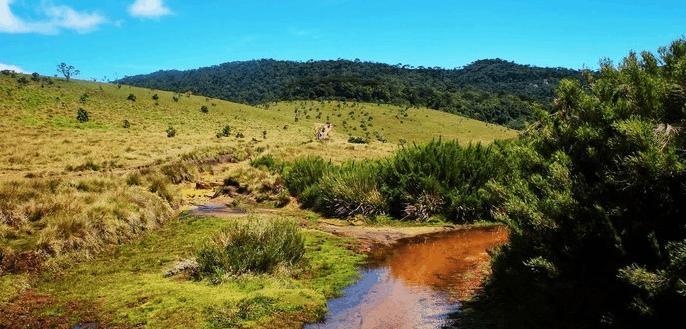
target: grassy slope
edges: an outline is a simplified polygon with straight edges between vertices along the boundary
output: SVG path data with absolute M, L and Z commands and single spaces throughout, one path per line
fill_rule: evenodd
M 172 100 L 173 94 L 131 87 L 76 81 L 68 83 L 57 79 L 53 85 L 31 82 L 28 86 L 18 87 L 14 78 L 0 75 L 0 184 L 11 185 L 15 179 L 31 189 L 29 182 L 55 176 L 66 177 L 63 184 L 83 195 L 76 206 L 91 209 L 94 195 L 104 195 L 99 202 L 108 202 L 107 194 L 79 190 L 83 175 L 111 181 L 123 180 L 127 171 L 135 171 L 137 166 L 173 160 L 181 154 L 202 150 L 210 154 L 231 148 L 244 149 L 251 153 L 261 148 L 284 160 L 305 154 L 318 154 L 336 161 L 354 158 L 382 157 L 395 150 L 399 141 L 422 142 L 441 136 L 446 139 L 456 138 L 464 142 L 514 137 L 515 131 L 428 109 L 410 109 L 406 118 L 401 108 L 383 105 L 328 102 L 293 102 L 273 104 L 259 108 L 200 97 L 182 95 L 177 103 Z M 92 308 L 99 316 L 105 314 L 105 320 L 126 325 L 144 324 L 151 327 L 183 327 L 247 325 L 281 327 L 315 318 L 324 312 L 325 300 L 353 278 L 360 258 L 345 247 L 345 242 L 330 235 L 307 230 L 309 264 L 289 274 L 248 277 L 219 285 L 163 277 L 162 273 L 176 261 L 191 256 L 196 245 L 228 223 L 218 218 L 186 218 L 171 222 L 140 239 L 105 251 L 91 260 L 44 270 L 40 276 L 21 274 L 0 276 L 0 305 L 30 292 L 55 298 L 52 302 L 29 308 L 32 317 L 53 319 L 67 316 L 69 324 L 93 320 L 89 313 L 78 312 L 78 308 Z M 48 216 L 36 222 L 26 222 L 33 228 L 17 236 L 0 237 L 14 245 L 31 244 L 42 227 L 50 227 L 52 218 Z M 347 144 L 348 135 L 365 136 L 359 122 L 373 123 L 368 129 L 373 140 L 378 130 L 389 143 L 373 142 L 368 145 Z M 328 118 L 335 126 L 330 140 L 324 143 L 312 142 L 314 130 Z M 242 132 L 246 138 L 216 138 L 216 133 L 225 125 L 232 126 L 233 133 Z M 95 171 L 68 171 L 67 166 L 77 167 L 90 161 L 101 167 Z M 81 107 L 89 112 L 90 122 L 78 123 L 75 112 Z M 112 185 L 133 195 L 137 190 L 120 181 Z M 177 137 L 167 139 L 165 131 L 170 125 L 177 129 Z M 241 306 L 256 316 L 240 316 Z M 125 100 L 131 92 L 137 96 L 136 103 Z M 132 122 L 129 130 L 122 127 L 123 119 Z M 209 107 L 209 114 L 198 111 L 203 104 Z M 160 98 L 157 106 L 151 97 L 156 93 Z M 84 103 L 79 100 L 84 93 L 88 95 Z M 301 113 L 295 121 L 295 110 Z M 282 317 L 284 322 L 273 321 Z
M 214 148 L 245 145 L 249 143 L 269 147 L 273 152 L 293 156 L 305 153 L 318 153 L 339 160 L 363 157 L 377 157 L 390 153 L 401 138 L 411 142 L 425 142 L 436 137 L 465 141 L 488 141 L 516 136 L 513 130 L 441 112 L 425 109 L 409 109 L 407 118 L 395 119 L 400 112 L 400 107 L 382 105 L 328 102 L 300 102 L 280 103 L 265 109 L 202 97 L 182 95 L 177 103 L 172 100 L 172 93 L 125 86 L 78 81 L 66 82 L 57 79 L 55 84 L 42 86 L 35 82 L 21 88 L 8 76 L 0 76 L 0 177 L 21 177 L 29 172 L 37 175 L 60 174 L 70 165 L 76 167 L 90 160 L 105 167 L 131 167 L 174 156 L 200 148 Z M 363 131 L 358 127 L 356 131 L 342 128 L 342 121 L 347 119 L 349 126 L 358 126 L 363 112 L 368 112 L 373 118 L 369 133 L 381 132 L 390 143 L 373 143 L 369 145 L 350 145 L 346 143 L 349 134 L 363 136 Z M 315 128 L 326 121 L 327 116 L 335 126 L 330 143 L 312 143 L 302 146 L 313 139 Z M 242 132 L 246 138 L 216 138 L 216 133 L 227 125 L 233 127 L 233 133 Z M 90 122 L 80 124 L 75 118 L 78 107 L 89 111 Z M 295 122 L 295 109 L 311 109 L 309 118 L 303 115 Z M 177 137 L 167 139 L 165 130 L 172 125 L 177 131 Z M 130 93 L 136 95 L 138 101 L 133 102 L 125 100 Z M 123 119 L 132 123 L 129 129 L 122 128 Z M 202 105 L 208 106 L 209 114 L 200 113 Z M 321 109 L 322 115 L 318 120 L 313 109 Z M 153 94 L 159 94 L 158 106 L 152 99 Z M 89 96 L 82 104 L 80 99 L 85 93 Z M 263 131 L 267 131 L 267 139 L 263 140 Z M 352 110 L 354 119 L 348 115 Z

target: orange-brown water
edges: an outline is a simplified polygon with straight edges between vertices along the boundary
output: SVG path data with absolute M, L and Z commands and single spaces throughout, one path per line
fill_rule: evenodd
M 449 314 L 458 310 L 460 301 L 469 296 L 478 288 L 488 266 L 489 256 L 487 251 L 491 248 L 507 241 L 507 231 L 501 227 L 492 227 L 463 230 L 421 237 L 402 241 L 392 248 L 373 256 L 373 261 L 370 266 L 362 271 L 362 278 L 355 284 L 346 289 L 343 297 L 331 300 L 328 305 L 330 310 L 323 323 L 309 325 L 308 328 L 436 328 L 447 324 Z

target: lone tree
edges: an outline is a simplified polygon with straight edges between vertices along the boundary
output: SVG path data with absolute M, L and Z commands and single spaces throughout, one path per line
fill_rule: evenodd
M 58 73 L 60 73 L 65 77 L 68 82 L 72 76 L 76 76 L 80 74 L 80 71 L 73 66 L 63 62 L 58 65 L 57 64 L 57 69 Z

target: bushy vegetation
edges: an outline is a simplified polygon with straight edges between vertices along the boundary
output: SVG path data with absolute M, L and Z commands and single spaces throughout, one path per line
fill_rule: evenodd
M 477 144 L 462 146 L 456 142 L 437 140 L 425 145 L 406 147 L 387 160 L 363 163 L 350 162 L 339 165 L 333 165 L 318 157 L 299 159 L 285 168 L 284 179 L 289 190 L 298 197 L 304 206 L 311 207 L 328 215 L 338 217 L 364 216 L 390 214 L 398 218 L 425 220 L 432 216 L 442 216 L 451 221 L 461 223 L 481 219 L 492 219 L 489 196 L 484 189 L 490 180 L 497 180 L 513 169 L 502 162 L 508 151 L 505 143 L 488 146 Z
M 344 60 L 297 62 L 266 60 L 228 63 L 189 71 L 161 71 L 151 74 L 124 78 L 120 82 L 133 85 L 179 92 L 192 91 L 197 94 L 251 104 L 285 100 L 310 99 L 332 99 L 427 107 L 453 113 L 459 113 L 477 119 L 523 129 L 526 122 L 533 121 L 536 103 L 550 109 L 556 85 L 562 78 L 581 77 L 578 71 L 559 68 L 543 68 L 521 65 L 498 59 L 477 61 L 459 69 L 428 68 Z
M 236 222 L 225 229 L 202 247 L 197 253 L 197 261 L 199 265 L 199 271 L 204 275 L 219 277 L 227 274 L 268 273 L 273 271 L 280 266 L 291 266 L 299 262 L 303 257 L 305 250 L 304 238 L 297 224 L 293 221 L 281 219 L 273 220 L 253 220 L 246 222 Z
M 682 322 L 682 312 L 686 307 L 686 142 L 682 130 L 686 121 L 686 41 L 681 39 L 660 50 L 658 58 L 648 52 L 630 54 L 616 67 L 607 61 L 603 62 L 598 77 L 590 79 L 587 88 L 576 81 L 565 81 L 559 86 L 555 114 L 547 116 L 536 126 L 532 127 L 520 144 L 520 173 L 491 186 L 491 193 L 502 202 L 494 212 L 511 230 L 510 243 L 498 253 L 493 263 L 493 276 L 487 287 L 485 296 L 476 306 L 500 328 L 666 328 Z
M 88 113 L 85 109 L 81 108 L 79 108 L 77 112 L 77 114 L 76 119 L 80 122 L 82 123 L 87 122 L 89 121 L 89 117 Z

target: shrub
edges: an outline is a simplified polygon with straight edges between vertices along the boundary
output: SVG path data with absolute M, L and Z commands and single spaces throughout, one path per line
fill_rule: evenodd
M 80 96 L 79 101 L 80 103 L 85 104 L 87 101 L 89 97 L 90 96 L 86 93 L 85 93 Z
M 478 144 L 471 144 L 465 147 L 454 141 L 435 140 L 425 145 L 403 148 L 382 166 L 381 171 L 383 191 L 390 204 L 393 215 L 415 219 L 425 219 L 434 214 L 442 214 L 455 223 L 481 219 L 492 219 L 490 208 L 482 194 L 482 190 L 489 181 L 503 177 L 509 168 L 503 164 L 500 144 L 485 146 Z
M 40 74 L 36 72 L 35 72 L 31 74 L 31 80 L 35 81 L 36 82 L 40 80 Z
M 166 133 L 168 138 L 171 138 L 176 136 L 176 129 L 173 127 L 171 126 L 167 128 Z
M 200 112 L 203 113 L 207 113 L 209 112 L 209 108 L 205 105 L 202 105 L 200 109 Z
M 346 218 L 358 215 L 369 216 L 381 215 L 388 212 L 388 207 L 385 199 L 379 190 L 378 169 L 375 164 L 348 163 L 335 170 L 331 170 L 324 174 L 320 180 L 316 191 L 310 189 L 309 193 L 315 192 L 319 195 L 308 195 L 311 204 L 314 197 L 314 207 L 325 214 L 334 217 Z
M 130 128 L 130 123 L 129 121 L 125 119 L 124 121 L 123 119 L 122 127 L 126 129 Z
M 130 93 L 127 98 L 127 100 L 134 102 L 136 101 L 136 96 L 134 94 Z
M 317 183 L 324 174 L 332 168 L 332 164 L 326 161 L 322 158 L 318 156 L 309 156 L 309 157 L 297 159 L 285 169 L 284 178 L 286 186 L 293 196 L 297 196 L 301 194 L 309 187 Z
M 158 94 L 154 94 L 152 97 L 152 100 L 157 101 L 159 100 L 159 98 Z
M 161 172 L 174 184 L 179 184 L 185 181 L 192 181 L 194 176 L 190 168 L 191 167 L 182 162 L 178 161 L 173 163 L 165 165 L 161 167 Z
M 278 170 L 280 166 L 278 165 L 276 160 L 270 155 L 264 155 L 250 161 L 250 165 L 253 167 L 258 168 L 264 168 L 270 171 L 280 171 Z
M 77 112 L 77 116 L 76 117 L 78 121 L 82 123 L 84 122 L 88 122 L 89 120 L 89 116 L 88 112 L 84 109 L 83 108 L 79 108 Z
M 361 137 L 350 136 L 348 139 L 348 143 L 359 144 L 368 144 L 369 142 L 369 140 L 367 138 Z
M 219 138 L 224 137 L 229 137 L 231 133 L 231 127 L 227 125 L 226 127 L 225 125 L 219 133 L 217 133 L 217 137 Z
M 22 76 L 16 80 L 19 85 L 24 86 L 29 84 L 29 80 L 24 76 Z
M 686 98 L 679 90 L 686 85 L 686 40 L 681 39 L 660 50 L 660 60 L 650 53 L 630 53 L 617 68 L 607 61 L 601 63 L 600 71 L 588 79 L 589 85 L 584 86 L 578 81 L 564 80 L 559 85 L 555 104 L 557 113 L 543 116 L 538 124 L 530 129 L 521 142 L 521 154 L 528 154 L 519 173 L 491 187 L 491 193 L 502 201 L 497 208 L 498 217 L 510 227 L 510 243 L 497 254 L 493 262 L 493 275 L 486 287 L 487 314 L 501 328 L 666 328 L 682 322 L 686 299 L 684 284 L 686 280 L 686 181 L 686 140 L 677 127 L 684 127 Z
M 273 220 L 262 219 L 245 222 L 235 222 L 202 246 L 197 253 L 200 274 L 211 276 L 221 276 L 225 274 L 270 273 L 280 266 L 291 266 L 297 264 L 302 258 L 305 252 L 304 239 L 300 229 L 295 222 L 283 219 Z

